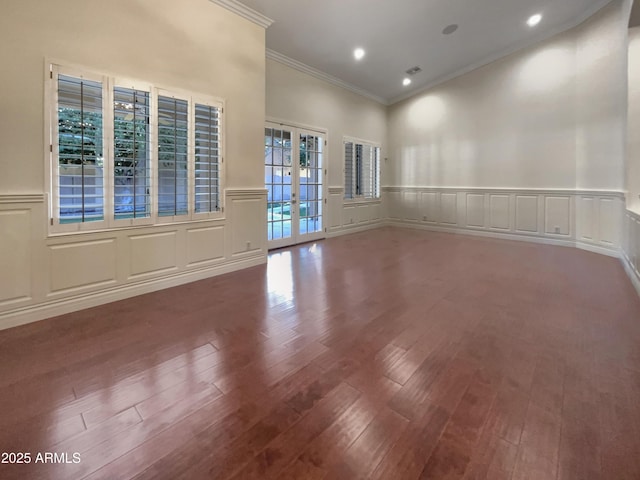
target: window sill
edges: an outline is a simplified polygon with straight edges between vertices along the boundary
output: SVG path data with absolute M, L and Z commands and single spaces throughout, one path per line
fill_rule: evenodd
M 371 204 L 377 204 L 381 203 L 381 198 L 357 198 L 353 199 L 343 199 L 343 205 L 350 205 Z
M 181 221 L 170 222 L 121 226 L 114 226 L 103 228 L 89 229 L 74 231 L 62 231 L 58 232 L 52 231 L 48 231 L 47 238 L 56 238 L 83 235 L 113 233 L 124 231 L 151 229 L 158 229 L 176 226 L 201 224 L 213 222 L 224 222 L 227 218 L 224 215 L 199 219 L 192 219 Z

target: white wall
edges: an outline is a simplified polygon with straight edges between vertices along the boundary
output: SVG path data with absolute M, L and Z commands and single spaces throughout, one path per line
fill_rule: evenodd
M 631 5 L 631 0 L 614 0 L 611 4 L 576 30 L 576 189 L 625 190 L 625 172 L 627 108 L 627 90 L 628 24 Z
M 614 253 L 619 249 L 622 235 L 626 126 L 626 76 L 627 62 L 626 27 L 630 5 L 629 0 L 615 0 L 592 18 L 576 28 L 416 95 L 389 108 L 390 159 L 388 164 L 386 196 L 390 218 L 397 223 L 408 223 L 427 228 L 465 229 L 477 233 L 518 236 L 565 244 L 580 244 L 593 249 Z
M 318 127 L 328 131 L 328 175 L 329 197 L 327 221 L 328 232 L 333 234 L 343 231 L 370 227 L 378 223 L 382 217 L 381 202 L 343 202 L 344 175 L 343 136 L 350 136 L 382 144 L 382 159 L 386 157 L 387 136 L 386 131 L 386 106 L 273 60 L 268 59 L 266 67 L 266 113 L 267 117 L 303 125 Z
M 207 0 L 113 0 L 108 2 L 4 0 L 0 22 L 0 61 L 3 66 L 0 90 L 0 328 L 200 278 L 262 262 L 266 260 L 265 201 L 261 142 L 265 113 L 265 30 Z M 147 81 L 168 88 L 177 88 L 226 99 L 226 169 L 225 218 L 221 220 L 159 227 L 132 228 L 105 232 L 56 236 L 48 235 L 48 207 L 45 187 L 44 94 L 46 59 L 107 74 Z
M 636 213 L 640 214 L 640 101 L 640 27 L 636 27 L 629 30 L 629 39 L 628 68 L 629 72 L 628 81 L 628 110 L 627 163 L 626 175 L 627 185 L 627 208 Z

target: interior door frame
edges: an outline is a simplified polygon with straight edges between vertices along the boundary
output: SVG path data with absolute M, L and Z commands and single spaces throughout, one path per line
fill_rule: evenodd
M 273 117 L 266 116 L 264 128 L 274 128 L 291 129 L 292 133 L 292 154 L 297 161 L 299 153 L 300 134 L 322 135 L 325 142 L 323 150 L 322 168 L 323 172 L 322 183 L 322 227 L 320 231 L 309 234 L 305 234 L 301 239 L 299 232 L 299 209 L 295 207 L 295 213 L 292 213 L 292 236 L 286 238 L 268 241 L 268 249 L 282 248 L 312 241 L 326 238 L 327 226 L 328 200 L 328 187 L 327 182 L 328 176 L 329 144 L 329 137 L 327 129 L 320 127 L 293 122 Z M 295 182 L 296 200 L 299 200 L 299 178 L 295 178 Z M 296 168 L 292 171 L 298 172 L 299 164 L 296 164 Z M 294 190 L 294 180 L 292 177 L 292 194 Z M 296 221 L 293 220 L 295 214 Z M 299 205 L 296 201 L 296 207 Z M 292 166 L 294 162 L 292 159 Z

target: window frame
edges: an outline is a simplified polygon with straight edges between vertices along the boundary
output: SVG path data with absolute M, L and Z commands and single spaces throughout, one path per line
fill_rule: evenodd
M 343 160 L 343 200 L 345 203 L 354 202 L 371 202 L 380 201 L 381 197 L 381 188 L 380 184 L 381 170 L 381 150 L 382 148 L 380 143 L 349 136 L 344 136 L 342 152 Z M 365 190 L 363 187 L 363 182 L 366 174 L 363 169 L 365 162 L 363 158 L 359 169 L 357 165 L 356 153 L 359 145 L 364 153 L 366 147 L 370 147 L 372 154 L 371 168 L 368 174 L 372 176 L 373 180 L 373 190 L 371 196 L 367 196 L 363 193 L 357 193 L 357 186 L 359 182 L 361 192 Z M 351 184 L 352 196 L 347 196 L 346 179 L 347 181 L 347 162 L 351 162 L 352 180 Z M 352 143 L 352 158 L 347 160 L 346 147 L 347 143 Z M 361 176 L 358 182 L 358 172 Z
M 48 235 L 96 232 L 138 227 L 224 219 L 224 207 L 226 179 L 224 161 L 226 145 L 225 102 L 223 98 L 164 86 L 123 76 L 102 74 L 83 67 L 71 66 L 63 62 L 47 61 L 45 83 L 45 177 L 49 219 Z M 102 83 L 102 120 L 103 170 L 102 182 L 104 219 L 97 221 L 60 223 L 60 181 L 58 107 L 59 103 L 58 90 L 59 75 Z M 114 96 L 115 87 L 149 92 L 149 189 L 150 213 L 149 217 L 115 219 L 115 127 Z M 183 100 L 188 102 L 187 167 L 187 214 L 181 215 L 159 216 L 158 151 L 158 101 L 160 95 Z M 217 108 L 218 122 L 217 128 L 218 134 L 218 210 L 195 213 L 195 118 L 196 104 Z
M 47 192 L 50 197 L 50 227 L 51 231 L 63 233 L 81 232 L 105 229 L 109 227 L 108 208 L 108 197 L 105 193 L 103 200 L 104 219 L 98 221 L 65 223 L 60 222 L 60 192 L 59 135 L 58 108 L 59 103 L 58 86 L 59 75 L 62 75 L 102 83 L 102 113 L 103 170 L 102 183 L 103 192 L 107 192 L 109 188 L 108 181 L 108 169 L 106 163 L 111 154 L 109 150 L 110 145 L 107 138 L 108 126 L 104 113 L 108 105 L 108 99 L 104 94 L 107 80 L 106 76 L 84 71 L 74 67 L 68 67 L 52 64 L 50 69 L 51 97 L 49 103 L 49 110 L 45 127 L 49 129 L 49 154 L 47 158 L 48 183 L 49 187 Z

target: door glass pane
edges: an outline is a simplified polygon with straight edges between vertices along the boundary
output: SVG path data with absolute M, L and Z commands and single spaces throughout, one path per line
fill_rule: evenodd
M 291 193 L 291 132 L 285 130 L 265 128 L 265 186 L 268 192 L 267 217 L 268 229 L 268 240 L 276 240 L 291 237 L 291 220 L 292 216 Z
M 321 231 L 322 227 L 322 213 L 321 209 L 322 187 L 322 149 L 324 145 L 324 141 L 322 137 L 310 135 L 300 135 L 300 170 L 299 174 L 300 196 L 300 205 L 299 207 L 300 219 L 299 231 L 301 235 Z

